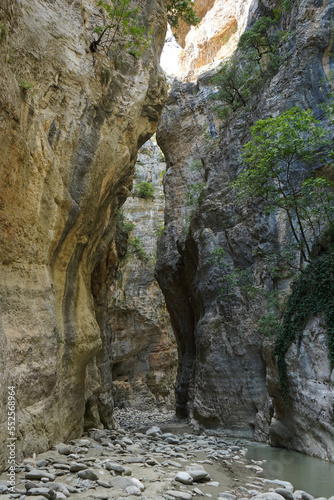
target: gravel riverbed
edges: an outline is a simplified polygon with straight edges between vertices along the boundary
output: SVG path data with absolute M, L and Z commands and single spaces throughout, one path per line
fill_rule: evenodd
M 80 439 L 72 440 L 68 444 L 60 443 L 52 450 L 23 460 L 15 469 L 15 484 L 10 484 L 8 470 L 0 476 L 0 498 L 27 500 L 31 498 L 39 500 L 76 499 L 179 500 L 191 500 L 195 498 L 211 498 L 215 500 L 312 500 L 316 498 L 301 490 L 294 491 L 293 485 L 285 481 L 264 479 L 262 463 L 249 460 L 246 456 L 246 442 L 241 439 L 230 438 L 218 433 L 193 433 L 186 422 L 175 419 L 173 411 L 163 410 L 141 411 L 130 409 L 114 409 L 119 426 L 117 430 L 92 429 Z

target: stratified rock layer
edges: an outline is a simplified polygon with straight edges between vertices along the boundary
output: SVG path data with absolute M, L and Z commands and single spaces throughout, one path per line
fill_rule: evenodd
M 154 277 L 154 268 L 157 250 L 156 246 L 158 234 L 163 230 L 164 212 L 164 199 L 161 180 L 166 167 L 162 152 L 151 139 L 141 148 L 135 168 L 134 194 L 137 186 L 144 182 L 154 188 L 153 198 L 144 198 L 134 195 L 129 197 L 122 208 L 123 219 L 119 223 L 119 234 L 128 229 L 127 252 L 122 254 L 121 233 L 118 237 L 121 261 L 118 268 L 117 277 L 110 290 L 108 313 L 110 320 L 112 360 L 113 364 L 113 398 L 116 406 L 135 407 L 146 409 L 151 406 L 172 405 L 174 400 L 174 390 L 177 362 L 176 343 L 163 295 Z
M 209 0 L 194 0 L 194 8 L 197 15 L 201 20 L 198 26 L 194 27 L 181 23 L 178 32 L 178 40 L 183 49 L 179 57 L 179 71 L 183 73 L 185 81 L 193 81 L 203 72 L 213 68 L 223 59 L 229 56 L 236 48 L 240 35 L 244 32 L 248 19 L 249 10 L 252 0 L 225 0 L 221 1 Z
M 332 3 L 304 1 L 292 3 L 292 13 L 281 15 L 281 27 L 290 33 L 279 71 L 251 101 L 250 106 L 233 114 L 221 124 L 210 110 L 210 95 L 215 89 L 209 85 L 211 73 L 203 74 L 196 83 L 174 84 L 158 128 L 158 141 L 167 159 L 167 172 L 164 179 L 166 198 L 165 229 L 159 247 L 156 275 L 164 293 L 178 342 L 179 362 L 176 397 L 177 411 L 192 418 L 195 425 L 218 426 L 263 440 L 268 439 L 275 445 L 290 447 L 334 461 L 333 371 L 326 352 L 324 327 L 321 320 L 311 320 L 304 333 L 301 347 L 293 344 L 287 356 L 292 404 L 289 410 L 281 403 L 277 369 L 272 360 L 272 343 L 264 342 L 257 330 L 258 319 L 265 310 L 265 302 L 260 298 L 254 299 L 238 288 L 229 295 L 224 288 L 218 252 L 225 251 L 225 261 L 231 269 L 249 272 L 256 288 L 271 291 L 274 285 L 265 267 L 264 257 L 285 247 L 287 235 L 286 221 L 275 214 L 267 215 L 259 206 L 235 208 L 229 183 L 236 178 L 241 169 L 239 156 L 241 147 L 249 138 L 249 127 L 258 119 L 276 115 L 294 106 L 312 110 L 318 119 L 325 119 L 319 107 L 327 98 L 329 88 L 326 78 L 331 79 L 334 7 Z M 275 2 L 252 3 L 250 11 L 249 26 L 261 15 L 269 15 Z M 277 284 L 282 289 L 288 289 L 288 283 L 283 281 Z M 196 200 L 195 189 L 202 190 L 201 197 Z
M 112 403 L 109 375 L 102 358 L 97 360 L 101 370 L 93 361 L 90 372 L 95 378 L 88 385 L 85 373 L 88 364 L 104 343 L 104 290 L 117 263 L 113 241 L 115 229 L 115 214 L 129 192 L 137 150 L 153 133 L 166 97 L 164 82 L 158 63 L 166 29 L 166 14 L 163 1 L 145 2 L 141 7 L 141 18 L 152 31 L 152 45 L 139 60 L 125 51 L 118 60 L 110 63 L 108 83 L 104 78 L 98 55 L 93 57 L 89 50 L 92 34 L 91 22 L 98 13 L 95 2 L 89 0 L 45 2 L 41 0 L 25 0 L 14 2 L 5 0 L 1 5 L 0 146 L 1 169 L 0 178 L 0 271 L 1 321 L 0 326 L 1 398 L 1 451 L 7 438 L 7 386 L 16 386 L 17 453 L 31 453 L 46 449 L 51 443 L 79 435 L 83 427 L 86 388 L 89 394 L 103 392 L 98 410 L 104 425 L 112 425 Z M 91 280 L 94 288 L 94 300 L 91 290 Z

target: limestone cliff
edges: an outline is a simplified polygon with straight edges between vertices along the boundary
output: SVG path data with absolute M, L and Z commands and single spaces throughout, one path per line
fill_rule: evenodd
M 124 204 L 121 215 L 118 219 L 118 245 L 120 256 L 120 262 L 117 273 L 117 278 L 110 289 L 108 312 L 112 337 L 111 352 L 112 350 L 113 395 L 116 406 L 132 406 L 145 409 L 149 406 L 173 405 L 177 358 L 176 345 L 163 295 L 154 277 L 154 268 L 157 250 L 156 245 L 157 237 L 163 228 L 164 212 L 164 199 L 161 180 L 166 167 L 162 153 L 156 144 L 151 139 L 141 148 L 135 168 L 135 179 L 133 193 Z M 147 187 L 152 185 L 153 197 L 138 193 L 139 186 Z M 126 247 L 121 244 L 123 232 L 127 238 Z
M 264 309 L 262 300 L 249 297 L 240 290 L 222 301 L 221 279 L 216 250 L 224 251 L 229 267 L 249 272 L 256 288 L 271 289 L 273 284 L 264 264 L 264 256 L 284 247 L 286 235 L 286 223 L 276 214 L 268 215 L 258 207 L 237 209 L 234 204 L 230 184 L 240 171 L 240 148 L 249 138 L 249 127 L 258 119 L 276 115 L 294 106 L 312 110 L 318 119 L 325 119 L 318 105 L 325 101 L 329 88 L 324 82 L 331 77 L 334 9 L 334 2 L 291 1 L 292 11 L 280 19 L 281 27 L 290 33 L 285 49 L 290 55 L 283 60 L 276 75 L 268 81 L 260 93 L 254 95 L 248 108 L 234 113 L 221 123 L 212 111 L 210 96 L 215 90 L 210 83 L 212 72 L 201 75 L 195 83 L 174 83 L 158 128 L 157 139 L 167 159 L 167 170 L 164 180 L 166 199 L 165 230 L 160 240 L 156 274 L 165 296 L 178 342 L 179 364 L 176 393 L 176 405 L 179 414 L 188 414 L 195 425 L 218 426 L 263 440 L 270 439 L 273 444 L 290 447 L 334 461 L 333 417 L 333 374 L 324 345 L 324 330 L 321 319 L 311 320 L 304 332 L 302 346 L 293 344 L 287 356 L 292 405 L 288 411 L 280 401 L 277 370 L 272 360 L 272 343 L 264 342 L 258 331 L 257 322 Z M 268 0 L 251 3 L 248 23 L 250 27 L 260 15 L 268 15 L 277 4 Z M 279 286 L 287 287 L 283 281 Z
M 177 34 L 179 42 L 183 49 L 179 58 L 180 73 L 184 74 L 183 78 L 187 81 L 193 81 L 203 72 L 213 68 L 223 59 L 229 56 L 236 48 L 240 36 L 244 31 L 247 23 L 249 10 L 252 0 L 225 0 L 222 2 L 211 0 L 195 0 L 194 7 L 197 15 L 201 20 L 198 26 L 194 27 L 190 27 L 184 23 L 181 24 Z
M 165 1 L 161 0 L 141 2 L 141 20 L 152 33 L 152 42 L 140 59 L 125 51 L 106 68 L 100 67 L 98 57 L 90 51 L 93 21 L 99 14 L 95 0 L 58 0 L 51 2 L 39 0 L 2 0 L 0 8 L 1 39 L 0 44 L 0 163 L 0 277 L 1 313 L 0 334 L 1 408 L 0 421 L 1 451 L 7 438 L 7 386 L 15 385 L 17 400 L 17 454 L 37 452 L 58 441 L 80 435 L 83 428 L 86 389 L 89 399 L 94 393 L 96 405 L 87 404 L 96 424 L 112 425 L 112 399 L 110 393 L 110 377 L 106 361 L 111 356 L 105 344 L 105 291 L 117 265 L 114 241 L 116 213 L 130 191 L 137 150 L 153 133 L 166 97 L 164 78 L 160 71 L 159 60 L 166 29 Z M 89 363 L 89 377 L 95 380 L 87 380 L 86 369 Z

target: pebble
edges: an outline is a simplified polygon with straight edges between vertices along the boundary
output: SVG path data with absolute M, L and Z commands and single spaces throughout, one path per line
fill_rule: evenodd
M 77 472 L 78 476 L 78 477 L 82 479 L 86 479 L 90 480 L 95 481 L 99 479 L 99 476 L 93 471 L 89 469 L 88 469 Z
M 268 493 L 262 493 L 253 497 L 252 500 L 284 500 L 284 497 L 276 493 L 266 492 Z
M 63 443 L 60 443 L 55 447 L 59 454 L 65 455 L 69 455 L 74 451 L 72 447 Z
M 118 473 L 122 473 L 126 471 L 125 470 L 124 466 L 123 466 L 119 464 L 107 462 L 105 464 L 105 468 L 110 471 L 114 471 Z
M 73 462 L 70 465 L 70 472 L 77 472 L 88 469 L 88 466 L 84 464 L 81 464 Z
M 102 487 L 105 488 L 111 488 L 111 485 L 102 481 L 98 480 L 97 479 L 97 484 Z
M 314 500 L 314 497 L 311 495 L 302 490 L 297 490 L 294 492 L 294 496 L 295 500 Z
M 131 486 L 127 486 L 125 489 L 126 492 L 131 495 L 135 495 L 137 496 L 141 495 L 141 490 L 135 486 L 133 485 L 129 485 Z
M 177 473 L 175 477 L 175 480 L 180 482 L 183 484 L 189 485 L 193 483 L 193 477 L 187 472 L 183 472 L 181 471 Z
M 56 498 L 56 492 L 53 491 L 48 488 L 44 488 L 40 487 L 41 488 L 32 488 L 27 491 L 27 495 L 30 496 L 36 496 L 40 495 L 50 500 L 55 500 Z
M 204 494 L 199 488 L 195 488 L 192 490 L 196 495 L 200 496 L 204 496 Z
M 204 481 L 210 481 L 211 479 L 209 475 L 204 469 L 197 466 L 196 468 L 194 467 L 187 467 L 186 471 L 190 474 L 194 481 Z
M 179 499 L 182 500 L 192 500 L 192 495 L 193 494 L 174 490 L 167 490 L 167 495 L 173 498 Z
M 63 494 L 67 497 L 71 496 L 70 495 L 69 487 L 61 483 L 55 482 L 49 482 L 47 487 L 57 492 L 59 492 Z
M 281 488 L 277 488 L 276 490 L 275 488 L 275 492 L 283 497 L 287 500 L 295 500 L 294 494 L 293 494 L 291 490 L 289 490 Z
M 18 483 L 26 490 L 26 497 L 43 500 L 86 499 L 115 499 L 133 500 L 138 497 L 142 500 L 190 500 L 197 496 L 217 500 L 298 500 L 328 500 L 322 497 L 316 499 L 302 490 L 293 491 L 293 485 L 287 481 L 263 479 L 259 477 L 250 477 L 250 470 L 261 475 L 262 461 L 249 461 L 246 457 L 246 448 L 242 441 L 214 435 L 207 435 L 199 431 L 195 433 L 180 433 L 177 422 L 169 427 L 175 429 L 175 433 L 163 431 L 168 420 L 172 421 L 172 415 L 161 411 L 155 413 L 141 412 L 134 410 L 121 412 L 116 409 L 124 429 L 112 430 L 93 429 L 88 432 L 89 437 L 73 440 L 68 444 L 61 443 L 55 447 L 53 451 L 25 459 L 17 468 Z M 228 486 L 224 482 L 219 473 L 219 463 L 231 474 Z M 0 494 L 8 494 L 7 481 L 0 481 Z M 24 493 L 18 491 L 9 497 L 24 500 Z M 213 494 L 214 488 L 220 488 L 220 481 L 226 490 Z M 233 480 L 232 474 L 237 471 Z
M 282 487 L 287 489 L 292 490 L 294 489 L 292 484 L 289 482 L 276 479 L 274 480 L 264 479 L 263 482 L 267 484 L 272 484 L 282 486 Z
M 55 478 L 55 476 L 54 475 L 42 470 L 31 470 L 25 474 L 25 478 L 28 479 L 40 479 L 44 478 L 44 477 L 52 480 L 52 482 Z
M 144 491 L 145 487 L 144 486 L 139 480 L 135 478 L 131 478 L 130 481 L 138 488 L 142 491 Z
M 160 434 L 161 435 L 162 433 L 160 428 L 156 426 L 153 426 L 153 427 L 147 430 L 146 433 L 147 436 L 155 437 Z

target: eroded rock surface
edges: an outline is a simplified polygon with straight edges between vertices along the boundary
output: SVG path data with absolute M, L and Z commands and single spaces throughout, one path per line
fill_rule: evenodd
M 179 364 L 177 391 L 177 411 L 190 417 L 195 425 L 218 426 L 263 440 L 270 438 L 273 444 L 285 446 L 333 460 L 333 372 L 326 353 L 323 328 L 320 320 L 315 329 L 309 325 L 304 332 L 305 346 L 293 345 L 287 356 L 292 405 L 289 411 L 282 404 L 275 369 L 271 360 L 272 344 L 264 346 L 256 324 L 265 309 L 261 298 L 254 299 L 238 289 L 230 296 L 223 284 L 218 252 L 225 252 L 225 260 L 232 269 L 246 271 L 251 274 L 254 287 L 270 291 L 274 285 L 264 265 L 264 257 L 286 246 L 287 229 L 284 220 L 276 214 L 268 215 L 258 207 L 235 208 L 229 183 L 235 179 L 241 168 L 239 158 L 241 147 L 249 138 L 249 127 L 258 119 L 276 115 L 294 106 L 312 110 L 316 117 L 323 121 L 324 115 L 319 106 L 326 98 L 329 88 L 325 82 L 330 75 L 334 3 L 305 1 L 292 3 L 292 12 L 281 17 L 281 26 L 291 34 L 283 51 L 289 56 L 283 59 L 278 72 L 266 85 L 259 95 L 254 96 L 249 107 L 231 115 L 225 122 L 220 123 L 211 111 L 210 94 L 215 90 L 210 84 L 210 73 L 200 76 L 196 83 L 174 84 L 158 128 L 158 141 L 167 159 L 167 172 L 164 179 L 166 198 L 165 230 L 160 241 L 156 274 L 165 296 L 178 342 Z M 275 2 L 254 2 L 250 8 L 249 26 L 261 15 L 268 15 Z M 283 280 L 277 286 L 288 289 L 288 283 Z M 196 191 L 202 195 L 196 198 Z
M 97 425 L 113 426 L 109 363 L 110 353 L 105 343 L 105 291 L 116 267 L 117 259 L 114 243 L 115 215 L 129 192 L 137 150 L 154 132 L 166 95 L 164 80 L 158 63 L 166 28 L 165 2 L 153 1 L 141 3 L 141 18 L 152 31 L 152 44 L 140 60 L 125 51 L 119 60 L 111 62 L 107 80 L 98 61 L 88 49 L 92 39 L 92 21 L 98 13 L 96 3 L 90 0 L 45 2 L 38 0 L 6 1 L 1 2 L 0 149 L 1 166 L 0 231 L 0 268 L 1 322 L 0 326 L 1 398 L 1 451 L 7 438 L 7 386 L 16 385 L 17 456 L 46 449 L 53 442 L 77 436 L 82 432 L 86 389 L 90 414 Z M 85 372 L 90 361 L 89 385 Z
M 193 81 L 203 72 L 213 68 L 223 59 L 229 56 L 236 48 L 239 39 L 245 28 L 247 23 L 249 10 L 252 0 L 195 0 L 194 5 L 194 9 L 197 15 L 201 20 L 198 26 L 194 27 L 190 27 L 184 23 L 180 23 L 180 27 L 178 30 L 178 40 L 183 49 L 179 57 L 179 68 L 186 81 Z
M 175 339 L 163 295 L 154 276 L 154 268 L 157 250 L 156 246 L 157 238 L 163 229 L 164 215 L 164 198 L 162 190 L 162 177 L 166 167 L 162 153 L 156 144 L 151 140 L 141 148 L 135 168 L 135 179 L 133 193 L 127 200 L 122 208 L 122 219 L 118 222 L 119 229 L 118 238 L 121 255 L 121 259 L 117 273 L 117 277 L 110 290 L 108 311 L 112 336 L 113 376 L 113 393 L 115 405 L 127 405 L 144 408 L 148 406 L 167 404 L 172 405 L 174 401 L 174 387 L 177 363 L 177 352 Z M 153 187 L 153 198 L 143 198 L 135 194 L 138 186 Z M 121 235 L 122 231 L 129 238 L 124 249 L 121 245 Z

